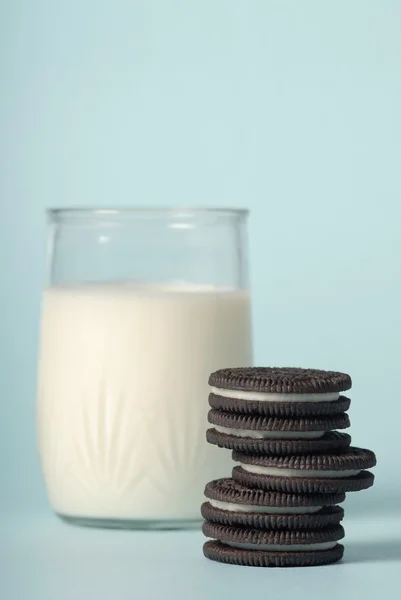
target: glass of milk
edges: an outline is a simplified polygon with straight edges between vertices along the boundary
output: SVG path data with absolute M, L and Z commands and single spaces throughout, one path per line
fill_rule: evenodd
M 43 296 L 38 394 L 38 436 L 42 468 L 51 506 L 60 517 L 72 523 L 105 527 L 140 528 L 174 528 L 199 526 L 204 486 L 210 479 L 231 475 L 231 452 L 223 452 L 206 442 L 209 373 L 219 368 L 251 365 L 251 315 L 247 273 L 246 210 L 147 210 L 131 209 L 113 210 L 49 210 L 49 260 L 48 283 Z

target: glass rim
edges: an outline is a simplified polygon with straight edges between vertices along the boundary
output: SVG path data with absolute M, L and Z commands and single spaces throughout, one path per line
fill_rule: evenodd
M 184 215 L 188 216 L 192 215 L 211 214 L 226 216 L 246 216 L 250 213 L 249 209 L 242 208 L 208 207 L 204 208 L 198 207 L 152 207 L 148 208 L 144 207 L 100 208 L 80 207 L 72 208 L 61 207 L 54 208 L 50 207 L 45 209 L 48 216 L 58 218 L 80 216 L 105 216 L 132 215 L 149 215 L 162 214 L 174 216 L 180 215 Z

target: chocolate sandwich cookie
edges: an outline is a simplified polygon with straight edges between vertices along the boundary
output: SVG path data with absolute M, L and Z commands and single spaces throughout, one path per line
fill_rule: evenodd
M 226 478 L 212 481 L 206 485 L 205 494 L 208 500 L 201 507 L 202 516 L 208 521 L 231 526 L 244 526 L 253 528 L 298 530 L 305 529 L 318 529 L 337 525 L 342 520 L 344 512 L 340 506 L 331 506 L 344 501 L 346 494 L 285 494 L 278 492 L 269 492 L 245 487 L 231 479 Z
M 349 408 L 350 399 L 340 396 L 340 392 L 350 389 L 352 384 L 350 376 L 343 373 L 310 369 L 288 368 L 235 368 L 220 370 L 212 373 L 209 379 L 211 390 L 209 397 L 209 404 L 213 408 L 247 414 L 254 414 L 283 417 L 302 417 L 322 415 L 334 415 L 345 411 Z
M 343 546 L 336 542 L 344 537 L 344 529 L 339 525 L 318 530 L 286 531 L 276 531 L 256 529 L 241 527 L 232 527 L 213 523 L 206 521 L 203 526 L 203 532 L 206 537 L 212 537 L 215 541 L 205 543 L 203 550 L 206 557 L 221 562 L 240 565 L 268 567 L 301 566 L 311 566 L 331 563 L 340 560 L 343 554 Z
M 345 448 L 350 445 L 351 439 L 349 435 L 331 431 L 335 429 L 343 429 L 349 427 L 349 417 L 344 413 L 327 417 L 288 419 L 255 415 L 244 415 L 212 409 L 208 415 L 208 420 L 215 427 L 207 430 L 207 441 L 220 447 L 248 452 L 279 454 L 306 454 L 318 452 L 328 452 Z
M 371 487 L 374 481 L 374 475 L 365 469 L 375 466 L 376 462 L 375 454 L 369 450 L 354 447 L 350 447 L 346 450 L 338 453 L 317 455 L 267 456 L 233 451 L 233 459 L 241 464 L 234 468 L 232 475 L 235 480 L 246 486 L 255 487 L 267 490 L 274 490 L 286 493 L 323 493 L 336 493 L 357 491 Z

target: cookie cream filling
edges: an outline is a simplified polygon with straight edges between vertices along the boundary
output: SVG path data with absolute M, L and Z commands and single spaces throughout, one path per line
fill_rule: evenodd
M 334 393 L 298 394 L 291 393 L 289 394 L 247 391 L 226 389 L 211 386 L 211 392 L 222 397 L 244 400 L 255 401 L 288 402 L 329 402 L 338 400 L 340 393 Z
M 309 478 L 343 478 L 358 475 L 361 471 L 361 469 L 357 470 L 343 470 L 339 471 L 327 470 L 306 470 L 272 467 L 267 467 L 240 463 L 240 466 L 246 471 L 253 473 L 262 475 L 290 477 Z
M 325 432 L 323 431 L 305 431 L 301 432 L 293 431 L 265 431 L 249 430 L 229 428 L 221 426 L 213 425 L 216 430 L 221 433 L 232 435 L 239 437 L 245 437 L 257 439 L 313 439 L 322 437 Z
M 224 541 L 222 543 L 231 547 L 241 549 L 268 551 L 277 551 L 290 552 L 307 551 L 328 550 L 333 548 L 337 545 L 337 541 L 325 542 L 321 543 L 301 544 L 256 544 Z
M 241 504 L 233 503 L 211 499 L 208 499 L 209 503 L 214 507 L 220 509 L 232 512 L 254 513 L 271 514 L 308 514 L 318 512 L 323 506 L 290 507 L 274 506 L 264 506 Z

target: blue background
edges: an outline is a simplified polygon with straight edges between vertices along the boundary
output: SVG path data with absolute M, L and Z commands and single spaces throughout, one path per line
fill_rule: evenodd
M 35 444 L 35 395 L 38 330 L 41 292 L 45 277 L 45 206 L 211 206 L 251 208 L 250 251 L 254 317 L 255 356 L 257 364 L 309 366 L 345 370 L 353 376 L 351 420 L 354 443 L 373 448 L 378 456 L 376 488 L 346 500 L 351 513 L 401 510 L 400 454 L 401 278 L 401 179 L 401 2 L 394 0 L 249 0 L 170 0 L 70 0 L 15 0 L 1 3 L 0 191 L 1 331 L 0 509 L 3 515 L 48 515 Z

